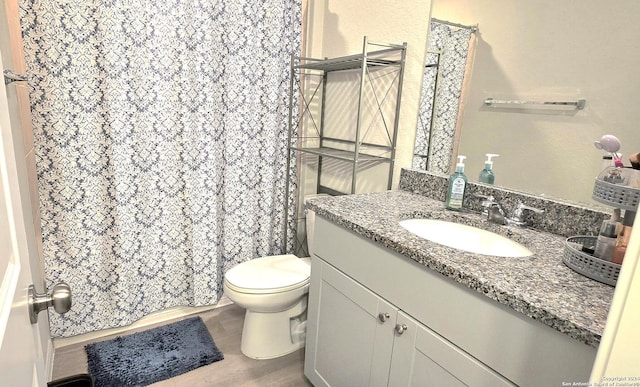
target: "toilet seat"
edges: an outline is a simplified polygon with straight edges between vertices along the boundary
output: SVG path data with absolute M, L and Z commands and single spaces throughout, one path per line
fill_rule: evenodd
M 310 266 L 308 260 L 302 259 L 290 254 L 264 257 L 251 260 L 238 265 L 230 269 L 225 275 L 226 286 L 232 290 L 241 293 L 261 294 L 285 292 L 299 288 L 309 284 Z

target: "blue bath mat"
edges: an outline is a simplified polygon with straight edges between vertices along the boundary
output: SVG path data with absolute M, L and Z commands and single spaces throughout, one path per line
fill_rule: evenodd
M 194 317 L 174 323 L 126 336 L 122 336 L 111 340 L 91 344 L 84 346 L 88 356 L 88 363 L 89 373 L 95 378 L 95 387 L 106 386 L 142 386 L 170 378 L 223 359 L 223 355 L 218 349 L 200 317 Z

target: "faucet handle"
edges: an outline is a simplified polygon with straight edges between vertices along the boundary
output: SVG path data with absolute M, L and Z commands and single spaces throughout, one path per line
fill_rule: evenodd
M 520 202 L 517 207 L 515 211 L 514 215 L 519 216 L 523 215 L 526 211 L 530 211 L 539 214 L 541 214 L 545 212 L 544 210 L 526 205 L 524 203 Z
M 523 226 L 527 224 L 526 218 L 527 212 L 533 212 L 531 213 L 541 214 L 545 212 L 544 210 L 526 205 L 524 203 L 520 202 L 516 208 L 513 215 L 509 220 L 513 223 L 517 225 Z
M 473 196 L 474 198 L 481 199 L 484 201 L 493 202 L 495 201 L 495 198 L 491 195 L 486 195 L 474 193 Z

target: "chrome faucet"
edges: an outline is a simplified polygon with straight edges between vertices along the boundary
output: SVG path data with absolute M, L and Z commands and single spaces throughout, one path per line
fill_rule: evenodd
M 495 198 L 491 195 L 473 194 L 473 197 L 482 200 L 481 204 L 483 208 L 482 215 L 484 216 L 488 216 L 488 210 L 492 203 L 496 203 Z
M 481 206 L 483 207 L 482 216 L 486 216 L 486 219 L 490 222 L 503 225 L 508 225 L 512 224 L 518 226 L 524 227 L 529 225 L 528 218 L 531 213 L 542 214 L 544 210 L 529 206 L 521 202 L 519 203 L 512 216 L 508 217 L 505 210 L 499 202 L 497 202 L 493 196 L 489 195 L 473 194 L 474 197 L 482 200 Z
M 494 223 L 505 225 L 509 224 L 506 214 L 504 210 L 501 205 L 497 202 L 493 202 L 489 204 L 488 209 L 487 220 Z
M 528 216 L 532 213 L 540 214 L 544 213 L 544 210 L 526 205 L 524 203 L 520 202 L 517 207 L 512 216 L 508 220 L 509 224 L 514 224 L 518 226 L 525 226 L 529 225 Z
M 502 207 L 495 199 L 492 195 L 488 195 L 474 194 L 473 197 L 482 200 L 481 204 L 483 208 L 482 215 L 486 217 L 488 221 L 504 225 L 506 225 L 508 221 L 504 210 Z

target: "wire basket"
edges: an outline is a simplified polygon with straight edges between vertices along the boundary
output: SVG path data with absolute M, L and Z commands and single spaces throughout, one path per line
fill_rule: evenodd
M 640 202 L 640 189 L 618 184 L 609 183 L 598 178 L 595 182 L 592 198 L 601 203 L 617 208 L 628 210 L 636 211 Z M 640 173 L 640 171 L 630 170 L 630 173 Z
M 565 246 L 563 258 L 563 263 L 570 268 L 584 276 L 615 287 L 619 274 L 621 265 L 600 259 L 585 253 L 575 248 L 573 244 L 589 246 L 595 246 L 598 237 L 590 236 L 574 236 L 568 238 L 565 242 Z

